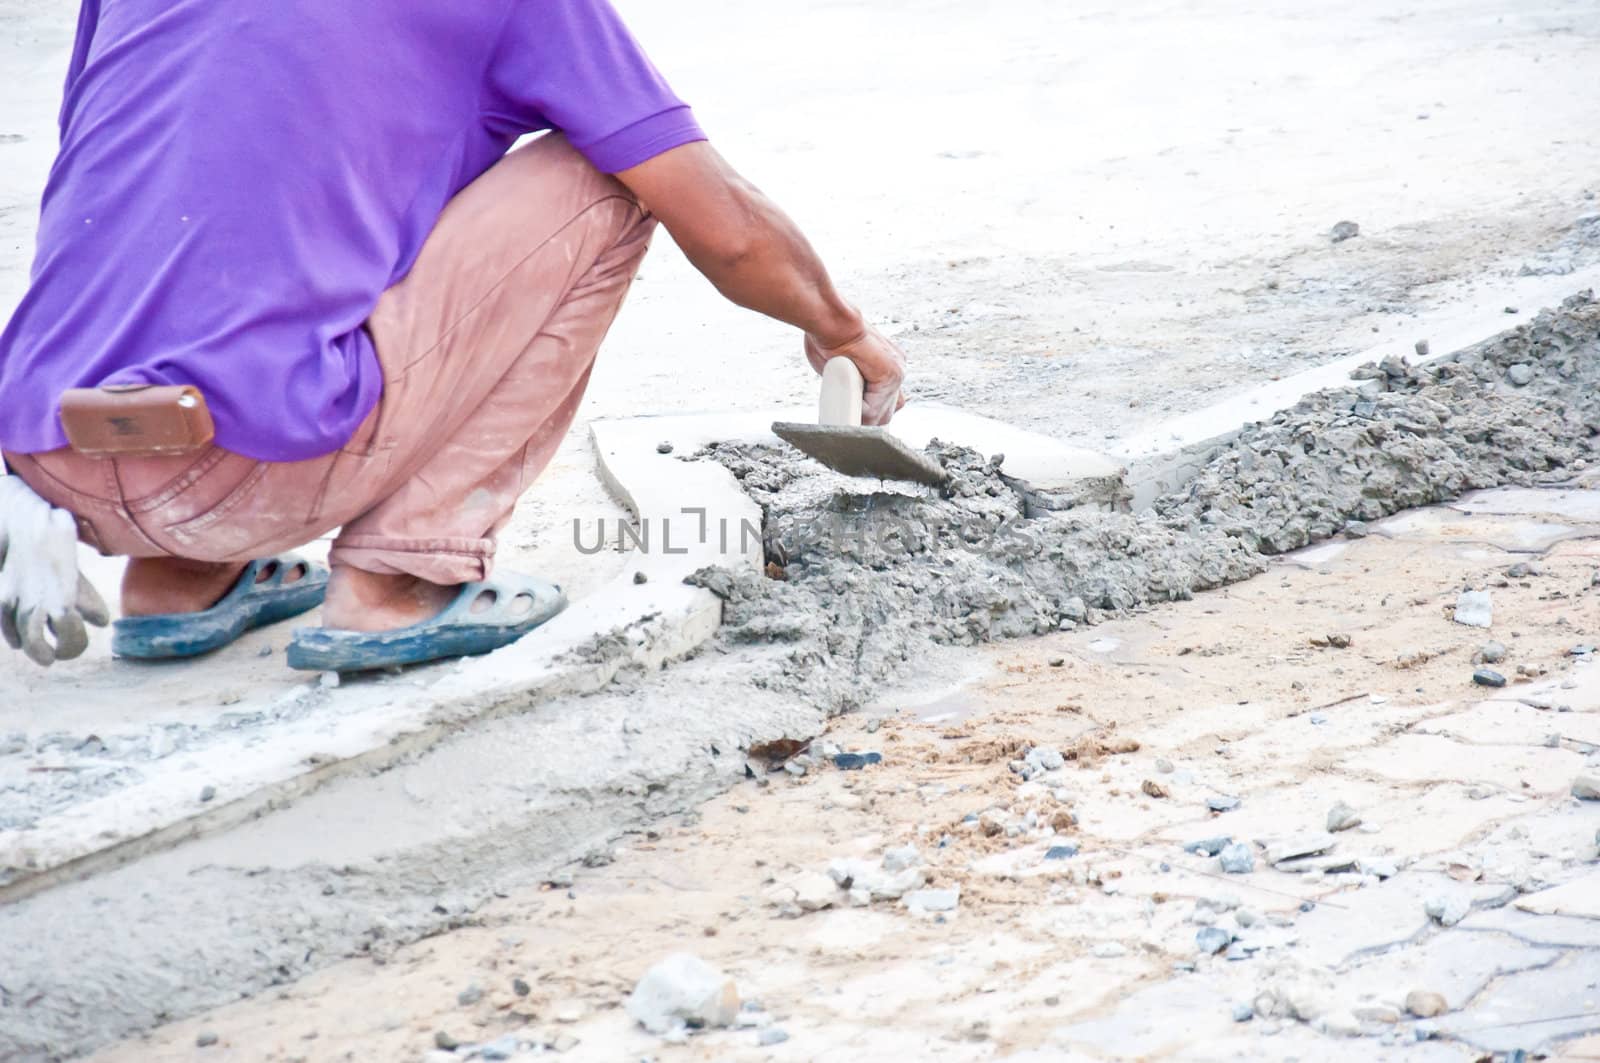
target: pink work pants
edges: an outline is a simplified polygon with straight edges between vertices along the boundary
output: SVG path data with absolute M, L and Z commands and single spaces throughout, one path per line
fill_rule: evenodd
M 596 353 L 629 288 L 656 223 L 618 181 L 597 171 L 558 135 L 549 135 L 513 152 L 450 200 L 407 276 L 383 295 L 368 323 L 385 379 L 381 402 L 342 449 L 319 458 L 289 463 L 261 462 L 214 447 L 182 457 L 91 459 L 67 450 L 6 458 L 44 499 L 77 515 L 83 539 L 106 554 L 236 562 L 292 550 L 338 527 L 331 561 L 378 573 L 409 574 L 446 586 L 488 577 L 496 539 L 520 496 L 548 463 L 574 420 Z

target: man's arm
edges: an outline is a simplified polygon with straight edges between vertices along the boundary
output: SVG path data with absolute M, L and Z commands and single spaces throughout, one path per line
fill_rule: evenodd
M 900 387 L 904 374 L 904 356 L 895 345 L 867 325 L 858 310 L 840 296 L 812 247 L 787 215 L 738 173 L 706 142 L 694 142 L 677 147 L 616 175 L 662 223 L 693 265 L 733 302 L 799 328 L 805 335 L 805 354 L 817 370 L 831 357 L 847 357 L 856 364 L 867 384 L 863 407 L 864 424 L 886 424 L 901 402 Z

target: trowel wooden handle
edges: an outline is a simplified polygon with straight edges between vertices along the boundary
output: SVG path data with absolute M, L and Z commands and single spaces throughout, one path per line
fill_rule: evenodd
M 818 423 L 824 425 L 859 427 L 862 422 L 864 379 L 852 360 L 842 357 L 833 357 L 825 363 L 822 373 Z

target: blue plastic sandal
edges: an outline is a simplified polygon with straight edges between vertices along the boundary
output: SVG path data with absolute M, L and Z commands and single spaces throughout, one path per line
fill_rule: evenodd
M 247 631 L 297 616 L 317 607 L 324 600 L 329 572 L 291 553 L 250 562 L 231 589 L 218 603 L 203 611 L 117 619 L 114 625 L 112 651 L 118 657 L 145 660 L 188 658 L 209 652 L 231 643 Z
M 510 574 L 493 580 L 465 584 L 450 605 L 430 620 L 388 632 L 363 632 L 323 628 L 297 628 L 285 655 L 290 668 L 321 671 L 356 672 L 487 653 L 515 641 L 561 612 L 568 603 L 559 586 L 533 577 Z

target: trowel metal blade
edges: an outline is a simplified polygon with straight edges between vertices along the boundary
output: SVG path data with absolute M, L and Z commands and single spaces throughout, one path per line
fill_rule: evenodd
M 772 425 L 774 433 L 806 454 L 833 470 L 847 475 L 911 481 L 929 485 L 940 485 L 948 479 L 948 474 L 939 463 L 877 427 L 853 427 L 784 422 Z

